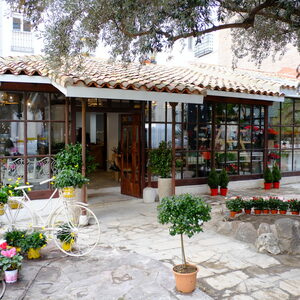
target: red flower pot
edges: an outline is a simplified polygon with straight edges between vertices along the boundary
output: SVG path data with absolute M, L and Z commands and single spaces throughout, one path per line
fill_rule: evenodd
M 282 214 L 286 214 L 288 212 L 285 210 L 280 210 L 279 213 Z
M 271 209 L 271 214 L 277 214 L 278 212 L 278 210 L 276 209 Z
M 211 189 L 211 196 L 217 196 L 218 194 L 218 188 L 214 189 Z
M 251 214 L 251 209 L 244 209 L 245 214 Z
M 254 209 L 254 212 L 256 215 L 261 214 L 261 210 L 259 209 Z
M 266 183 L 265 181 L 264 185 L 264 189 L 267 190 L 271 189 L 272 187 L 272 183 Z
M 299 211 L 291 211 L 291 214 L 294 215 L 299 215 Z
M 273 188 L 279 189 L 280 187 L 280 182 L 273 182 Z
M 263 212 L 263 214 L 269 214 L 269 209 L 264 209 Z
M 234 218 L 237 213 L 238 212 L 232 211 L 230 211 L 230 217 L 233 218 Z
M 227 195 L 228 189 L 229 188 L 220 188 L 220 195 L 225 196 Z

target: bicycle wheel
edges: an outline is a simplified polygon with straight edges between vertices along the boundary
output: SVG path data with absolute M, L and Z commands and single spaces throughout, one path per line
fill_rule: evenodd
M 3 220 L 4 224 L 4 227 L 11 231 L 12 230 L 25 230 L 30 233 L 33 232 L 37 225 L 37 217 L 36 215 L 30 207 L 24 201 L 16 199 L 15 201 L 14 199 L 14 206 L 11 207 L 10 205 L 6 204 L 5 207 L 5 212 Z
M 63 203 L 63 205 L 56 210 L 55 210 L 50 219 L 50 224 L 54 242 L 59 249 L 66 254 L 72 256 L 82 256 L 88 254 L 95 248 L 99 241 L 100 237 L 100 227 L 98 219 L 92 211 L 83 205 L 77 204 Z

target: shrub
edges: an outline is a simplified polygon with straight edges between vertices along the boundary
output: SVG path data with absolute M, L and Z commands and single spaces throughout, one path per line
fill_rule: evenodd
M 19 248 L 21 248 L 23 252 L 23 250 L 25 246 L 26 236 L 26 231 L 24 230 L 11 230 L 13 231 L 8 231 L 4 234 L 4 238 L 9 246 Z
M 276 197 L 270 197 L 268 201 L 269 208 L 272 210 L 277 210 L 279 207 L 279 205 L 281 201 Z
M 236 197 L 235 199 L 230 199 L 225 202 L 227 209 L 234 212 L 238 212 L 241 211 L 244 206 L 243 201 L 240 197 Z
M 222 169 L 222 170 L 219 176 L 219 184 L 221 188 L 227 188 L 229 181 L 229 177 L 225 169 Z
M 292 211 L 299 211 L 300 209 L 300 202 L 296 199 L 290 199 L 289 201 L 288 199 L 289 209 Z
M 266 167 L 265 171 L 264 172 L 264 179 L 265 183 L 272 183 L 273 181 L 273 176 L 271 171 L 269 167 Z
M 196 233 L 203 231 L 202 227 L 203 223 L 211 219 L 210 213 L 211 209 L 210 205 L 205 202 L 199 197 L 188 194 L 182 194 L 184 195 L 179 195 L 167 197 L 163 198 L 160 205 L 158 205 L 158 219 L 159 223 L 164 224 L 171 224 L 169 228 L 169 233 L 173 236 L 177 234 L 181 235 L 181 245 L 183 265 L 187 265 L 186 261 L 183 240 L 183 235 L 186 235 L 190 238 Z
M 8 201 L 8 195 L 4 190 L 0 190 L 0 204 L 6 204 Z
M 279 182 L 281 178 L 281 173 L 279 167 L 277 163 L 276 162 L 273 166 L 272 173 L 273 178 L 273 182 Z
M 246 209 L 252 209 L 253 207 L 253 201 L 251 200 L 244 200 L 242 204 L 243 204 L 243 208 Z
M 39 232 L 34 232 L 30 234 L 29 234 L 25 237 L 24 250 L 24 251 L 28 251 L 31 248 L 36 249 L 44 247 L 47 243 L 47 241 L 46 237 L 43 233 Z
M 265 200 L 261 197 L 253 197 L 253 205 L 254 209 L 258 209 L 261 210 L 265 209 L 266 205 L 266 204 Z
M 290 204 L 286 201 L 279 201 L 278 205 L 278 209 L 282 211 L 286 211 L 288 209 L 289 205 Z
M 208 184 L 211 189 L 215 189 L 218 188 L 219 184 L 219 177 L 215 169 L 213 168 L 209 174 L 208 177 Z
M 55 178 L 54 182 L 54 186 L 57 188 L 61 189 L 67 187 L 81 188 L 83 185 L 89 182 L 89 180 L 80 173 L 73 169 L 66 169 L 60 171 Z

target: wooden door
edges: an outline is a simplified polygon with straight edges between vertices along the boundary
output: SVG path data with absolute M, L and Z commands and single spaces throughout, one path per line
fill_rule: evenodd
M 124 115 L 121 115 L 121 193 L 123 194 L 130 195 L 136 197 L 141 197 L 141 166 L 140 143 L 140 128 L 141 124 L 140 115 L 132 114 L 128 114 Z

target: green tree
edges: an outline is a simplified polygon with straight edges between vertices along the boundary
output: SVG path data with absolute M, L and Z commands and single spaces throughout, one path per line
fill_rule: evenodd
M 43 33 L 46 54 L 52 59 L 71 57 L 91 51 L 97 47 L 98 40 L 102 40 L 104 44 L 109 46 L 114 57 L 120 56 L 127 61 L 154 51 L 159 52 L 169 48 L 178 40 L 194 37 L 197 43 L 201 43 L 203 34 L 226 29 L 232 29 L 234 37 L 234 50 L 236 57 L 243 57 L 250 54 L 258 62 L 269 56 L 272 51 L 283 52 L 286 46 L 290 43 L 299 48 L 300 24 L 300 4 L 298 0 L 179 0 L 97 0 L 93 1 L 87 0 L 76 1 L 72 0 L 6 0 L 14 9 L 26 14 L 28 19 L 36 26 L 42 21 L 45 25 Z

